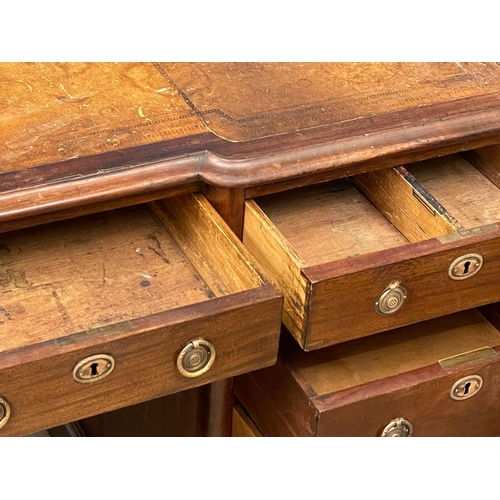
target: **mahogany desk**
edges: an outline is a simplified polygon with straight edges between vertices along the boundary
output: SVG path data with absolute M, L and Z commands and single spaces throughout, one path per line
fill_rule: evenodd
M 249 198 L 490 145 L 500 142 L 500 67 L 495 63 L 195 63 L 30 63 L 0 65 L 0 135 L 0 231 L 6 232 L 201 190 L 239 238 L 242 234 L 244 202 Z M 170 434 L 228 435 L 231 426 L 232 380 L 225 380 L 149 403 L 151 414 L 146 424 L 142 401 L 111 416 L 104 414 L 80 422 L 88 435 Z

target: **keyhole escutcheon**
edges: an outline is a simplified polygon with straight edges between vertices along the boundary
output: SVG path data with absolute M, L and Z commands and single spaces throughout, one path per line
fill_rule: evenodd
M 473 276 L 478 273 L 481 268 L 483 264 L 483 258 L 478 254 L 466 254 L 454 260 L 451 264 L 448 269 L 448 275 L 451 279 L 456 280 L 462 280 L 467 279 Z
M 478 375 L 472 375 L 460 379 L 454 383 L 451 390 L 450 395 L 454 400 L 462 400 L 467 399 L 473 396 L 478 393 L 481 388 L 483 384 L 483 379 Z
M 83 359 L 74 366 L 73 373 L 73 379 L 80 383 L 89 383 L 98 381 L 110 375 L 114 368 L 115 364 L 114 358 L 108 354 L 98 354 Z

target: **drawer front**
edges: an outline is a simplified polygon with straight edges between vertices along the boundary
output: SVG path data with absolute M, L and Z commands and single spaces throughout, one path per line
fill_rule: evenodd
M 414 245 L 411 253 L 405 249 L 392 256 L 396 262 L 387 264 L 388 255 L 361 256 L 358 263 L 352 263 L 353 273 L 333 277 L 337 271 L 335 266 L 304 270 L 310 282 L 310 305 L 308 310 L 307 331 L 303 344 L 304 350 L 311 350 L 467 309 L 500 300 L 500 288 L 497 284 L 497 277 L 500 272 L 500 231 L 496 230 L 487 235 L 446 244 L 436 241 Z M 476 254 L 482 256 L 483 262 L 480 272 L 466 280 L 452 280 L 448 274 L 450 266 L 456 259 L 468 254 Z M 388 315 L 380 315 L 376 309 L 377 300 L 396 281 L 405 291 L 405 300 L 397 311 Z
M 500 396 L 500 365 L 497 357 L 448 373 L 437 367 L 431 370 L 423 370 L 410 376 L 406 375 L 366 385 L 362 388 L 322 398 L 300 386 L 290 373 L 290 369 L 281 361 L 275 366 L 239 377 L 236 382 L 236 394 L 242 405 L 265 436 L 351 436 L 380 437 L 385 429 L 394 419 L 403 418 L 412 424 L 413 436 L 500 436 L 500 411 L 497 403 Z M 454 400 L 450 395 L 453 385 L 462 378 L 479 375 L 483 381 L 483 386 L 474 396 L 463 400 Z
M 390 423 L 401 417 L 412 425 L 412 437 L 432 436 L 436 437 L 445 436 L 457 437 L 478 436 L 500 436 L 500 414 L 497 402 L 500 395 L 500 366 L 497 359 L 486 364 L 456 371 L 445 376 L 435 373 L 435 377 L 418 373 L 410 386 L 410 380 L 405 381 L 405 387 L 391 390 L 389 385 L 382 384 L 378 387 L 372 386 L 364 395 L 358 394 L 355 402 L 349 403 L 347 397 L 344 403 L 325 400 L 317 403 L 319 419 L 316 431 L 316 436 L 357 436 L 374 437 L 381 436 L 385 429 L 390 430 Z M 481 389 L 470 398 L 461 400 L 452 399 L 450 393 L 456 381 L 473 376 L 481 376 L 483 383 Z
M 217 308 L 214 304 L 186 308 L 175 313 L 162 313 L 152 318 L 130 321 L 130 330 L 121 331 L 117 328 L 108 335 L 103 332 L 95 339 L 85 339 L 87 332 L 46 344 L 0 356 L 0 395 L 6 399 L 11 409 L 10 419 L 0 431 L 0 435 L 22 435 L 158 397 L 192 388 L 270 365 L 275 362 L 279 332 L 275 311 L 280 309 L 280 300 L 272 297 L 268 290 L 254 292 L 246 306 L 242 306 L 238 297 L 223 299 Z M 195 378 L 182 376 L 177 367 L 177 359 L 182 349 L 191 341 L 201 338 L 212 343 L 216 352 L 215 361 L 207 372 Z M 85 357 L 103 353 L 111 355 L 116 363 L 110 375 L 93 383 L 77 383 L 72 374 L 77 363 Z
M 273 364 L 276 360 L 281 322 L 282 297 L 278 290 L 263 278 L 250 255 L 202 195 L 188 195 L 145 206 L 131 208 L 4 234 L 0 240 L 0 381 L 0 395 L 5 401 L 0 408 L 0 435 L 22 435 L 210 383 Z

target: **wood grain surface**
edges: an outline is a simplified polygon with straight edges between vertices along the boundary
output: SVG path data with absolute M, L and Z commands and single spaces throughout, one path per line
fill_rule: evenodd
M 497 356 L 447 372 L 436 365 L 410 374 L 398 383 L 392 378 L 381 382 L 357 394 L 357 403 L 343 405 L 330 412 L 326 410 L 332 404 L 328 401 L 316 403 L 321 417 L 318 423 L 316 436 L 351 436 L 370 437 L 380 436 L 385 426 L 394 418 L 403 417 L 413 424 L 413 437 L 488 437 L 497 436 L 500 432 L 497 409 L 495 402 L 499 396 L 500 369 Z M 484 381 L 483 388 L 472 398 L 462 401 L 455 401 L 450 396 L 451 388 L 456 381 L 468 375 L 477 375 L 482 377 Z
M 284 338 L 280 358 L 275 366 L 238 377 L 236 381 L 236 393 L 239 400 L 265 436 L 379 436 L 385 426 L 394 418 L 403 417 L 412 422 L 415 436 L 496 436 L 500 430 L 495 401 L 498 396 L 499 364 L 500 357 L 496 354 L 478 361 L 469 362 L 448 370 L 443 369 L 437 362 L 442 354 L 456 353 L 479 346 L 490 345 L 499 339 L 499 333 L 477 311 L 468 311 L 382 335 L 363 343 L 355 341 L 340 347 L 305 354 L 293 343 Z M 456 402 L 449 396 L 453 383 L 465 376 L 475 374 L 483 376 L 484 386 L 473 398 Z M 454 332 L 458 334 L 457 343 L 453 342 Z M 334 365 L 339 371 L 331 372 Z M 343 379 L 349 384 L 343 386 Z
M 498 229 L 490 233 L 449 243 L 442 243 L 436 239 L 417 243 L 388 252 L 379 252 L 320 266 L 304 269 L 303 273 L 312 284 L 307 341 L 304 345 L 305 350 L 313 350 L 333 344 L 375 333 L 500 300 L 500 291 L 496 281 L 500 259 L 500 242 Z M 406 289 L 407 298 L 400 310 L 390 316 L 380 316 L 375 311 L 375 303 L 378 297 L 395 279 Z M 448 267 L 459 256 L 477 252 L 483 256 L 484 264 L 479 273 L 463 281 L 452 280 L 448 276 Z
M 465 159 L 459 155 L 452 155 L 441 158 L 437 158 L 406 167 L 426 189 L 434 197 L 454 216 L 465 229 L 469 229 L 490 224 L 494 224 L 500 222 L 500 190 Z
M 301 271 L 306 265 L 303 259 L 299 256 L 273 223 L 260 208 L 253 199 L 245 203 L 245 219 L 243 237 L 243 243 L 255 257 L 259 264 L 284 295 L 283 322 L 289 328 L 299 337 L 306 329 L 309 287 L 308 283 Z
M 373 205 L 348 181 L 340 180 L 262 197 L 247 202 L 247 207 L 243 240 L 285 295 L 284 323 L 305 350 L 312 350 L 446 314 L 500 300 L 500 295 L 495 284 L 499 254 L 498 224 L 500 220 L 500 190 L 461 156 L 452 155 L 392 169 L 386 169 L 352 177 L 353 182 L 370 198 Z M 447 270 L 453 260 L 468 253 L 480 253 L 486 262 L 479 274 L 463 281 L 450 280 Z M 393 315 L 381 316 L 376 313 L 375 303 L 382 292 L 395 280 L 407 290 L 407 298 L 402 308 Z
M 408 244 L 408 240 L 358 191 L 354 185 L 346 180 L 340 180 L 330 183 L 291 191 L 257 199 L 256 201 L 259 206 L 297 253 L 304 261 L 306 266 L 317 265 L 332 261 Z
M 276 360 L 279 329 L 279 312 L 281 300 L 276 298 L 275 291 L 269 286 L 164 312 L 153 316 L 131 320 L 129 329 L 118 331 L 103 330 L 96 336 L 87 332 L 0 353 L 1 392 L 11 406 L 11 417 L 7 425 L 1 429 L 0 435 L 23 435 L 181 391 L 197 387 L 273 364 Z M 177 369 L 176 360 L 181 350 L 195 338 L 204 338 L 212 343 L 217 351 L 215 363 L 208 372 L 197 378 L 184 378 Z M 73 368 L 82 358 L 101 353 L 113 355 L 116 364 L 112 373 L 104 379 L 90 384 L 78 384 L 72 377 Z
M 429 195 L 428 191 L 403 167 L 396 167 L 372 172 L 353 177 L 354 183 L 388 220 L 411 242 L 416 242 L 455 232 L 463 228 L 446 210 L 439 201 Z
M 276 64 L 151 64 L 147 63 L 93 64 L 58 64 L 4 65 L 0 68 L 3 112 L 0 127 L 6 139 L 0 159 L 0 225 L 4 230 L 155 199 L 212 186 L 206 191 L 238 233 L 242 222 L 231 203 L 242 204 L 243 190 L 255 188 L 289 189 L 304 182 L 383 168 L 427 157 L 496 143 L 500 140 L 499 67 L 493 63 L 439 64 Z M 277 88 L 268 84 L 272 76 L 280 76 Z M 239 190 L 236 196 L 222 192 L 227 188 Z
M 472 165 L 495 185 L 500 188 L 500 148 L 496 145 L 494 146 L 484 147 L 479 149 L 462 153 L 462 156 L 469 161 Z
M 0 246 L 0 329 L 5 332 L 0 337 L 0 352 L 19 348 L 116 323 L 207 300 L 215 296 L 171 237 L 144 205 L 130 208 L 29 229 L 2 235 Z
M 318 396 L 321 396 L 428 366 L 436 363 L 442 359 L 487 346 L 490 347 L 500 345 L 500 332 L 492 325 L 476 310 L 469 310 L 385 332 L 362 340 L 354 341 L 305 354 L 300 349 L 294 348 L 287 351 L 288 358 Z

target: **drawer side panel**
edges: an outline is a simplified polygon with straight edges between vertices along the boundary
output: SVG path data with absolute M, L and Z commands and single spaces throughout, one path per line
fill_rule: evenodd
M 251 252 L 272 281 L 276 284 L 285 296 L 284 302 L 283 323 L 300 343 L 305 330 L 307 319 L 307 308 L 308 296 L 310 289 L 308 280 L 301 274 L 301 269 L 305 264 L 283 237 L 276 227 L 254 201 L 250 200 L 245 203 L 245 216 L 243 238 L 243 243 Z

